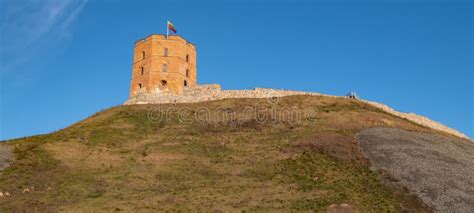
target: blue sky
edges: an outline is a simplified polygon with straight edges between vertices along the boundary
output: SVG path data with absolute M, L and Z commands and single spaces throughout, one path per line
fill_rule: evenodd
M 134 41 L 153 33 L 164 33 L 167 19 L 172 21 L 180 35 L 197 45 L 198 83 L 220 83 L 224 89 L 245 89 L 257 87 L 281 88 L 343 95 L 352 90 L 357 92 L 362 98 L 384 103 L 400 111 L 420 114 L 462 131 L 472 138 L 474 134 L 473 92 L 474 52 L 474 2 L 458 0 L 434 1 L 415 0 L 319 1 L 261 0 L 185 1 L 43 0 L 2 0 L 0 4 L 0 70 L 1 74 L 0 107 L 0 140 L 51 132 L 68 126 L 98 111 L 124 102 L 128 96 Z

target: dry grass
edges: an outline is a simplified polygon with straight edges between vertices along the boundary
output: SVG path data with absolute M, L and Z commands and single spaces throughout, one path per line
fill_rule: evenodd
M 324 153 L 329 156 L 336 159 L 350 161 L 355 161 L 359 163 L 368 165 L 369 163 L 361 151 L 359 146 L 354 138 L 350 136 L 331 131 L 324 132 L 319 132 L 311 136 L 295 142 L 294 145 L 294 150 L 301 152 L 302 151 L 312 150 Z
M 420 202 L 381 184 L 378 174 L 369 170 L 353 139 L 354 134 L 367 127 L 382 126 L 396 127 L 414 131 L 435 132 L 404 120 L 389 115 L 357 101 L 337 98 L 300 96 L 283 97 L 277 105 L 272 105 L 264 99 L 233 99 L 192 104 L 164 105 L 162 110 L 186 108 L 190 113 L 186 123 L 178 121 L 178 113 L 170 113 L 169 119 L 152 123 L 148 118 L 148 112 L 153 105 L 127 106 L 108 109 L 57 133 L 9 141 L 8 144 L 20 144 L 15 150 L 17 161 L 0 176 L 0 191 L 9 191 L 14 196 L 0 200 L 1 208 L 6 211 L 41 210 L 88 211 L 112 211 L 119 210 L 138 211 L 155 210 L 185 211 L 192 210 L 211 211 L 215 210 L 228 211 L 245 210 L 256 211 L 323 210 L 331 204 L 347 203 L 361 211 L 398 211 L 402 205 L 418 211 L 425 209 Z M 246 107 L 258 108 L 263 115 L 270 116 L 272 107 L 279 109 L 291 108 L 299 112 L 312 111 L 311 115 L 297 122 L 289 118 L 259 122 L 256 118 L 243 112 Z M 211 112 L 234 111 L 232 119 L 212 119 L 206 122 L 199 122 L 193 117 L 201 107 L 206 107 Z M 21 193 L 26 188 L 35 188 L 28 193 Z

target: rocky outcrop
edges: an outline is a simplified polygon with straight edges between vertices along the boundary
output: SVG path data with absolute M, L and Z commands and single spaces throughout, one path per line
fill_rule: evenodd
M 208 85 L 201 85 L 190 88 L 185 88 L 182 94 L 177 95 L 157 88 L 149 92 L 144 91 L 140 91 L 126 101 L 123 105 L 142 104 L 153 104 L 176 103 L 192 103 L 210 101 L 231 98 L 271 98 L 295 95 L 302 95 L 321 96 L 343 98 L 340 96 L 334 96 L 311 92 L 295 91 L 278 89 L 258 88 L 251 90 L 221 90 L 220 85 L 216 84 L 210 84 Z M 383 104 L 375 102 L 363 100 L 359 100 L 388 113 L 408 120 L 420 125 L 437 130 L 449 133 L 458 137 L 469 139 L 466 135 L 456 130 L 417 114 L 399 112 Z
M 11 161 L 13 160 L 13 151 L 11 146 L 4 145 L 0 144 L 0 171 L 1 171 L 9 166 Z
M 382 170 L 388 172 L 391 176 L 388 180 L 400 185 L 416 195 L 423 200 L 423 202 L 440 212 L 471 212 L 474 208 L 474 170 L 471 168 L 474 163 L 474 144 L 461 139 L 432 134 L 413 132 L 392 128 L 370 128 L 360 132 L 356 137 L 365 155 L 371 162 L 373 167 L 378 170 Z

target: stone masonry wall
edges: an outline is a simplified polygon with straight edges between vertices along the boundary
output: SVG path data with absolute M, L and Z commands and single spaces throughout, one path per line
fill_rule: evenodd
M 140 40 L 135 43 L 134 52 L 134 57 L 132 67 L 132 78 L 130 84 L 130 95 L 132 96 L 136 93 L 142 90 L 149 91 L 159 85 L 164 90 L 178 94 L 186 87 L 193 87 L 197 85 L 196 54 L 196 50 L 195 46 L 179 36 L 175 35 L 171 35 L 167 37 L 164 35 L 158 35 L 154 34 Z
M 262 98 L 281 97 L 293 95 L 304 95 L 321 96 L 342 98 L 339 96 L 334 96 L 311 92 L 294 91 L 262 88 L 257 88 L 253 90 L 221 90 L 220 85 L 216 84 L 211 84 L 207 85 L 198 85 L 195 87 L 184 89 L 182 94 L 178 95 L 171 93 L 162 91 L 158 88 L 153 89 L 151 92 L 142 91 L 137 93 L 124 103 L 124 105 L 143 104 L 183 103 L 192 103 L 201 102 L 231 98 Z M 412 113 L 407 113 L 399 112 L 383 104 L 375 102 L 363 100 L 359 100 L 388 113 L 408 120 L 423 126 L 448 133 L 459 137 L 468 139 L 470 138 L 458 131 L 435 121 L 429 119 L 423 116 Z

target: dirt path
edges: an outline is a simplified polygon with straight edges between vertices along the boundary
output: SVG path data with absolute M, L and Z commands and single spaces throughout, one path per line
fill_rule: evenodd
M 464 140 L 443 136 L 421 133 L 411 132 L 398 129 L 388 128 L 372 128 L 361 131 L 356 137 L 361 146 L 365 155 L 369 158 L 375 168 L 388 171 L 396 180 L 400 184 L 419 196 L 424 202 L 439 211 L 446 212 L 470 212 L 474 207 L 474 143 Z
M 9 166 L 9 159 L 10 161 L 13 157 L 13 154 L 11 146 L 3 145 L 0 144 L 0 171 L 1 171 L 7 167 Z

